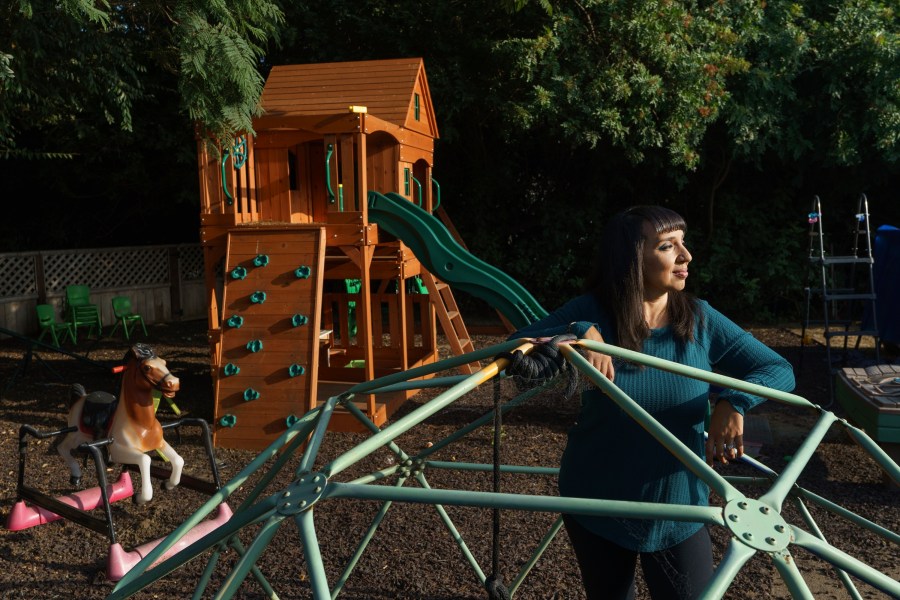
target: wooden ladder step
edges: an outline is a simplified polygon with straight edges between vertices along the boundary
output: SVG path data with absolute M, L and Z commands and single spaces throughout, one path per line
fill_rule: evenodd
M 439 321 L 453 353 L 457 356 L 473 351 L 474 347 L 449 285 L 437 279 L 429 272 L 423 271 L 421 275 L 422 280 L 429 292 L 430 299 L 435 308 Z M 472 374 L 481 368 L 479 363 L 470 363 L 459 367 L 464 374 Z

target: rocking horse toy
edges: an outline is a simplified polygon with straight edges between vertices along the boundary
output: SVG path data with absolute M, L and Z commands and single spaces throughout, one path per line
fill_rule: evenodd
M 147 451 L 158 450 L 172 466 L 171 475 L 165 483 L 166 489 L 172 489 L 180 483 L 184 460 L 164 439 L 162 427 L 156 416 L 153 398 L 153 389 L 160 391 L 164 397 L 172 399 L 180 388 L 180 381 L 167 370 L 165 360 L 157 356 L 150 346 L 138 342 L 127 352 L 121 368 L 122 378 L 119 398 L 98 390 L 86 395 L 79 384 L 72 388 L 81 392 L 69 411 L 68 425 L 79 429 L 68 434 L 58 446 L 58 451 L 69 467 L 72 485 L 80 485 L 81 470 L 71 451 L 83 443 L 102 438 L 111 438 L 107 453 L 113 463 L 137 465 L 141 476 L 141 491 L 136 497 L 136 503 L 142 504 L 151 500 L 153 494 L 150 473 L 151 459 Z
M 163 478 L 165 487 L 171 489 L 179 485 L 211 495 L 221 488 L 209 427 L 204 419 L 185 418 L 163 425 L 155 417 L 154 390 L 171 399 L 180 390 L 180 381 L 166 369 L 166 361 L 159 357 L 149 345 L 138 343 L 129 349 L 121 365 L 112 370 L 121 374 L 120 397 L 101 391 L 89 393 L 79 383 L 73 386 L 73 402 L 68 414 L 67 427 L 53 432 L 41 432 L 28 425 L 21 426 L 19 436 L 19 470 L 16 503 L 8 516 L 6 526 L 9 531 L 17 531 L 64 518 L 100 533 L 107 533 L 111 542 L 107 563 L 107 577 L 116 582 L 132 567 L 157 546 L 161 539 L 149 542 L 126 552 L 118 542 L 110 506 L 112 502 L 132 496 L 138 505 L 149 502 L 153 493 L 151 478 Z M 25 484 L 25 466 L 29 436 L 40 439 L 65 436 L 56 448 L 69 467 L 71 485 L 81 486 L 82 473 L 74 454 L 91 454 L 96 467 L 98 486 L 54 498 Z M 184 460 L 164 439 L 162 430 L 195 424 L 202 428 L 203 439 L 213 476 L 212 482 L 182 474 Z M 118 480 L 107 485 L 104 447 L 111 462 L 137 466 L 141 477 L 141 493 L 134 495 L 128 471 L 123 469 Z M 187 536 L 186 545 L 224 524 L 233 514 L 227 504 L 221 503 L 215 517 L 197 525 Z M 151 459 L 147 452 L 157 450 L 171 465 L 171 470 L 151 465 Z M 89 512 L 102 505 L 105 510 L 105 520 L 94 516 Z

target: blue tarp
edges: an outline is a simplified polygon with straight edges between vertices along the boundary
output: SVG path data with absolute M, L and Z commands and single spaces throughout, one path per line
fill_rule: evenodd
M 876 305 L 878 333 L 882 341 L 894 344 L 900 344 L 900 229 L 890 225 L 882 225 L 877 229 L 874 245 L 874 268 L 873 272 L 876 297 Z M 871 315 L 868 315 L 864 327 L 871 327 Z

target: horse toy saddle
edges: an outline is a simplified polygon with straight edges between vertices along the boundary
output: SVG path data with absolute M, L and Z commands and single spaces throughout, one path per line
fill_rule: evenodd
M 110 425 L 118 403 L 116 396 L 103 391 L 95 391 L 85 396 L 81 417 L 80 427 L 83 432 L 90 435 L 95 439 L 105 437 Z

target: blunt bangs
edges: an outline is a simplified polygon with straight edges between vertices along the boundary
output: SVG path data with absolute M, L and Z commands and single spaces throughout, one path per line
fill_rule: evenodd
M 678 213 L 670 209 L 660 206 L 637 206 L 628 210 L 627 214 L 639 217 L 643 220 L 651 224 L 657 234 L 667 233 L 672 231 L 681 230 L 687 232 L 687 227 L 684 218 Z

